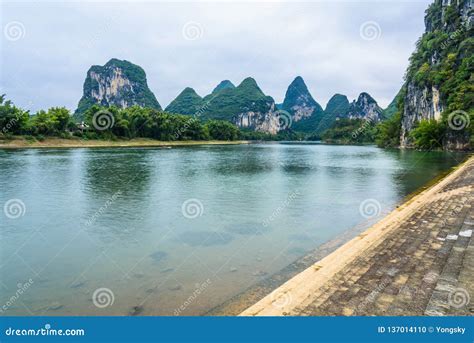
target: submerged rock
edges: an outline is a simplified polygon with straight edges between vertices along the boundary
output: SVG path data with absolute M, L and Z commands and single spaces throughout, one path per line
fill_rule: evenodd
M 178 284 L 176 285 L 174 285 L 170 287 L 169 286 L 169 290 L 173 291 L 177 291 L 182 289 L 182 286 Z
M 59 310 L 60 309 L 64 307 L 65 306 L 58 302 L 54 302 L 50 304 L 47 309 L 53 311 Z
M 85 281 L 78 281 L 76 282 L 75 282 L 69 287 L 75 289 L 83 287 L 86 283 Z
M 138 315 L 142 313 L 144 309 L 143 306 L 137 305 L 139 306 L 137 306 L 131 307 L 133 308 L 129 311 L 129 315 L 131 316 L 135 316 Z
M 160 262 L 165 258 L 167 257 L 167 253 L 162 251 L 157 251 L 149 255 L 154 261 L 155 262 Z
M 156 290 L 156 288 L 150 288 L 145 291 L 147 294 L 151 294 L 155 292 Z
M 254 272 L 251 274 L 254 276 L 264 276 L 268 274 L 267 272 L 260 270 L 258 270 Z

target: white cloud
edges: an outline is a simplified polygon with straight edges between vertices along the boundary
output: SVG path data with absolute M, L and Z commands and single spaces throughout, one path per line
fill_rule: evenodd
M 57 2 L 35 3 L 2 3 L 2 28 L 12 20 L 23 22 L 27 34 L 19 41 L 9 41 L 2 35 L 2 61 L 1 90 L 18 105 L 34 110 L 62 104 L 74 110 L 82 93 L 82 85 L 88 68 L 94 64 L 104 64 L 112 57 L 126 59 L 143 67 L 147 73 L 149 86 L 164 107 L 186 86 L 194 87 L 200 95 L 207 95 L 220 80 L 229 79 L 237 84 L 247 76 L 255 77 L 263 91 L 282 102 L 287 86 L 298 74 L 304 78 L 314 97 L 324 107 L 328 99 L 335 93 L 343 93 L 353 100 L 361 91 L 367 91 L 383 106 L 387 105 L 399 89 L 414 43 L 423 31 L 423 13 L 429 1 L 413 2 L 271 2 L 255 3 L 125 2 L 73 3 Z M 359 36 L 360 25 L 367 21 L 376 21 L 382 30 L 380 38 L 369 42 Z M 182 28 L 188 22 L 198 22 L 203 29 L 202 38 L 189 41 L 183 37 Z

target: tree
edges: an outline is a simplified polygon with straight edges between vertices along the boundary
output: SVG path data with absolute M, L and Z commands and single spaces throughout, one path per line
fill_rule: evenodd
M 52 130 L 53 126 L 53 123 L 50 116 L 47 111 L 41 110 L 38 112 L 32 117 L 31 122 L 31 132 L 35 135 L 48 135 L 53 134 Z
M 376 142 L 379 147 L 394 147 L 398 146 L 400 141 L 401 127 L 401 116 L 400 112 L 398 112 L 388 120 L 381 122 L 383 123 L 378 124 L 377 129 L 377 133 Z
M 409 133 L 414 142 L 415 147 L 422 149 L 430 149 L 442 147 L 442 142 L 445 132 L 445 127 L 442 122 L 439 122 L 435 120 L 422 120 L 415 129 L 414 129 Z
M 229 122 L 217 120 L 212 120 L 208 122 L 207 121 L 206 125 L 211 139 L 220 140 L 226 140 L 230 141 L 238 139 L 239 135 L 239 129 L 233 124 Z
M 30 126 L 30 130 L 32 134 L 51 135 L 59 135 L 66 132 L 66 130 L 72 125 L 70 111 L 63 107 L 53 107 L 47 111 L 41 110 L 34 115 L 31 119 Z
M 0 135 L 13 134 L 22 134 L 27 133 L 28 127 L 29 114 L 28 111 L 24 111 L 14 106 L 11 101 L 7 100 L 6 99 L 5 95 L 0 95 Z

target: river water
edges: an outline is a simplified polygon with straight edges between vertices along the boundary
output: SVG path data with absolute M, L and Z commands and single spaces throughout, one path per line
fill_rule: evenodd
M 0 150 L 0 204 L 3 208 L 0 218 L 1 239 L 0 244 L 0 310 L 3 315 L 192 315 L 203 313 L 286 266 L 315 248 L 357 225 L 369 225 L 391 210 L 406 196 L 461 161 L 463 156 L 450 153 L 385 150 L 370 146 L 341 146 L 317 144 L 269 144 L 149 148 L 50 149 Z

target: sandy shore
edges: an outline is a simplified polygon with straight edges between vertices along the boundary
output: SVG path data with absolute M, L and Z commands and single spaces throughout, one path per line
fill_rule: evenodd
M 431 304 L 439 283 L 443 286 L 441 275 L 449 270 L 448 260 L 454 258 L 448 253 L 439 257 L 439 251 L 456 251 L 452 247 L 443 245 L 446 240 L 446 224 L 440 221 L 457 220 L 450 228 L 455 233 L 466 232 L 466 225 L 471 225 L 473 185 L 470 178 L 474 167 L 474 157 L 471 157 L 453 172 L 434 185 L 413 197 L 379 222 L 280 286 L 271 293 L 245 310 L 239 315 L 246 316 L 319 315 L 390 315 L 391 305 L 400 304 L 402 286 L 406 283 L 417 281 L 418 290 L 423 290 L 426 301 L 410 313 L 416 315 L 424 314 L 426 307 Z M 453 212 L 454 205 L 464 207 L 465 217 L 459 220 L 460 212 Z M 431 284 L 425 285 L 426 273 L 438 276 Z M 472 276 L 471 271 L 461 272 L 457 273 L 467 279 L 470 283 Z M 440 262 L 439 270 L 433 271 L 434 255 Z M 357 311 L 362 301 L 368 301 L 363 313 Z M 430 213 L 429 208 L 437 203 L 436 213 Z M 460 269 L 465 268 L 461 258 Z M 407 313 L 401 306 L 401 315 Z M 453 189 L 446 193 L 445 188 Z M 419 245 L 414 246 L 411 240 Z M 465 245 L 469 246 L 469 238 Z M 411 306 L 409 301 L 405 307 Z M 414 255 L 408 259 L 409 254 Z
M 33 140 L 32 141 L 21 138 L 15 138 L 13 139 L 0 141 L 0 149 L 36 148 L 96 148 L 119 147 L 155 147 L 178 146 L 203 145 L 225 145 L 246 144 L 250 141 L 161 141 L 149 139 L 143 139 L 121 140 L 114 141 L 106 140 L 92 140 L 72 139 L 48 138 L 42 141 Z

